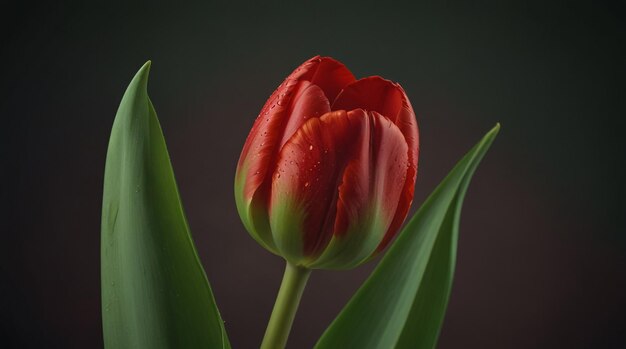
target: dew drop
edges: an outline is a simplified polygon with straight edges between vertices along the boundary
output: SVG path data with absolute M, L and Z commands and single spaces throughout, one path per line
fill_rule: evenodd
M 310 186 L 309 185 L 309 182 L 307 182 L 303 185 L 306 187 Z
M 310 145 L 309 148 L 309 150 L 313 150 L 313 145 Z

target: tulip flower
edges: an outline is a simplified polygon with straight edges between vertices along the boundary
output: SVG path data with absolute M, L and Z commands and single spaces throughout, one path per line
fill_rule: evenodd
M 369 259 L 388 244 L 405 219 L 412 201 L 418 161 L 418 129 L 413 109 L 403 89 L 397 83 L 375 76 L 357 80 L 343 64 L 329 57 L 314 57 L 297 68 L 272 94 L 258 116 L 246 141 L 237 167 L 235 193 L 238 211 L 247 230 L 261 245 L 295 265 L 308 268 L 343 269 L 353 267 Z
M 352 73 L 341 63 L 329 57 L 315 56 L 301 65 L 272 94 L 259 114 L 245 143 L 238 163 L 235 181 L 235 196 L 239 214 L 250 235 L 268 250 L 286 259 L 287 267 L 261 348 L 279 348 L 284 347 L 298 304 L 311 269 L 344 269 L 354 267 L 368 260 L 388 244 L 405 219 L 413 198 L 419 148 L 417 123 L 410 102 L 400 85 L 376 76 L 356 80 Z

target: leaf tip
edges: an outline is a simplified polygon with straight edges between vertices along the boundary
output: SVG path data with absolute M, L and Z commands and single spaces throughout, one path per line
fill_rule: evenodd
M 147 88 L 147 84 L 150 71 L 152 62 L 150 61 L 152 60 L 149 60 L 145 63 L 144 63 L 137 73 L 135 78 L 139 81 L 144 88 Z
M 497 122 L 490 132 L 491 134 L 492 132 L 494 136 L 497 135 L 501 127 L 501 126 L 500 122 Z
M 141 68 L 138 70 L 130 84 L 129 89 L 133 86 L 136 91 L 142 91 L 142 93 L 147 93 L 148 79 L 152 62 L 149 60 L 143 64 Z
M 140 72 L 145 70 L 147 74 L 149 72 L 152 62 L 151 60 L 147 60 L 141 68 L 140 67 Z
M 483 141 L 488 143 L 491 144 L 491 142 L 495 139 L 498 134 L 500 130 L 501 126 L 500 122 L 497 122 L 493 128 L 483 136 Z

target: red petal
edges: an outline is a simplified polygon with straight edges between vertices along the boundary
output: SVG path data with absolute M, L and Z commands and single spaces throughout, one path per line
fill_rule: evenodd
M 339 182 L 337 190 L 337 211 L 335 216 L 333 233 L 336 235 L 342 235 L 356 222 L 363 222 L 370 199 L 372 184 L 371 172 L 373 168 L 372 158 L 370 152 L 375 145 L 371 144 L 372 136 L 371 122 L 365 111 L 361 109 L 357 109 L 347 113 L 347 117 L 354 123 L 359 125 L 360 133 L 355 141 L 353 141 L 353 148 L 349 158 Z
M 409 150 L 412 154 L 411 159 L 417 165 L 418 142 L 419 143 L 416 118 L 412 107 L 402 87 L 398 84 L 376 76 L 361 79 L 347 86 L 343 90 L 334 101 L 331 108 L 333 110 L 351 110 L 359 108 L 371 111 L 375 111 L 388 118 L 398 126 L 406 139 L 409 146 Z
M 391 223 L 405 181 L 407 166 L 407 145 L 400 131 L 387 119 L 375 113 L 366 114 L 363 110 L 355 110 L 347 113 L 343 110 L 329 113 L 318 119 L 311 119 L 304 124 L 284 146 L 279 156 L 278 167 L 273 179 L 271 207 L 277 197 L 292 197 L 305 213 L 303 246 L 305 255 L 316 256 L 325 248 L 333 234 L 342 235 L 354 224 L 361 224 L 368 219 L 369 211 L 374 200 L 378 200 L 387 225 Z
M 296 91 L 292 102 L 286 112 L 289 116 L 283 132 L 281 141 L 279 144 L 279 150 L 287 141 L 307 119 L 314 117 L 318 117 L 330 111 L 330 106 L 328 100 L 321 88 L 307 81 L 302 81 L 299 87 Z
M 321 88 L 326 95 L 329 101 L 333 101 L 344 87 L 352 83 L 356 80 L 353 74 L 340 62 L 329 57 L 321 57 L 317 56 L 309 60 L 318 62 L 316 69 L 310 69 L 307 73 L 302 76 L 302 79 L 307 80 Z
M 408 145 L 408 155 L 409 161 L 407 178 L 396 214 L 388 231 L 379 248 L 382 249 L 386 246 L 405 219 L 412 202 L 416 175 L 418 166 L 419 138 L 417 123 L 413 109 L 404 91 L 400 85 L 379 77 L 375 76 L 359 80 L 347 86 L 337 97 L 332 106 L 332 110 L 344 109 L 348 110 L 359 108 L 376 111 L 388 118 L 396 124 L 404 136 Z
M 399 201 L 395 215 L 384 237 L 378 247 L 376 252 L 382 251 L 389 243 L 393 238 L 406 218 L 412 202 L 414 194 L 414 190 L 416 175 L 416 168 L 411 165 L 407 167 L 407 173 L 405 179 L 405 184 L 402 190 L 402 194 Z
M 338 182 L 351 154 L 353 146 L 362 131 L 360 124 L 353 124 L 344 111 L 327 113 L 321 118 L 309 119 L 283 147 L 279 156 L 278 165 L 273 181 L 270 208 L 274 203 L 277 197 L 291 197 L 299 203 L 305 214 L 304 226 L 304 254 L 309 255 L 315 255 L 324 248 L 332 235 L 336 208 Z
M 269 185 L 269 177 L 273 169 L 273 163 L 281 147 L 306 119 L 324 114 L 329 111 L 329 94 L 334 99 L 341 89 L 355 80 L 349 70 L 340 63 L 330 58 L 317 56 L 310 59 L 294 70 L 269 98 L 256 120 L 243 148 L 238 165 L 238 171 L 242 169 L 244 161 L 247 166 L 247 173 L 241 175 L 247 176 L 243 194 L 246 199 L 251 200 L 259 188 L 264 184 Z
M 358 117 L 366 122 L 362 136 L 360 153 L 351 160 L 344 173 L 342 183 L 339 188 L 339 196 L 337 214 L 335 225 L 335 235 L 341 235 L 349 231 L 350 227 L 372 219 L 370 209 L 375 208 L 379 209 L 375 213 L 386 230 L 392 221 L 403 193 L 403 188 L 407 178 L 408 151 L 406 142 L 400 130 L 388 119 L 375 112 L 365 113 L 361 108 L 347 113 L 351 117 Z
M 246 181 L 244 189 L 244 196 L 249 199 L 253 197 L 258 188 L 264 183 L 273 169 L 274 160 L 278 151 L 284 143 L 306 119 L 309 116 L 318 115 L 326 112 L 330 109 L 328 102 L 320 89 L 306 81 L 296 82 L 289 81 L 285 87 L 279 88 L 280 94 L 287 96 L 295 96 L 286 103 L 276 100 L 273 104 L 268 103 L 255 123 L 243 149 L 240 161 L 240 168 L 245 160 L 247 166 Z

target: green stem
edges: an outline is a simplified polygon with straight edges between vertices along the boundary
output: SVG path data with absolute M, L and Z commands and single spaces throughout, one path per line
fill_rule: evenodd
M 261 349 L 281 349 L 285 347 L 300 300 L 310 274 L 311 270 L 306 268 L 294 266 L 287 261 L 285 271 L 275 304 L 261 345 Z

